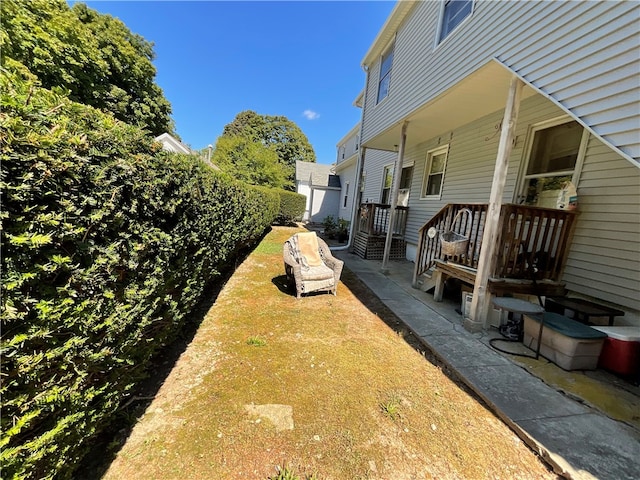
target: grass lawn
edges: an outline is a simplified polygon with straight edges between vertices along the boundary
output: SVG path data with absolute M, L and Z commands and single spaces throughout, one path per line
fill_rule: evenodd
M 297 299 L 285 286 L 281 246 L 296 228 L 275 227 L 229 279 L 193 338 L 106 473 L 105 479 L 276 479 L 278 466 L 285 466 L 293 475 L 281 478 L 350 479 L 536 479 L 557 477 L 517 436 L 478 401 L 429 360 L 399 328 L 396 319 L 351 272 L 344 270 L 337 296 L 318 294 Z

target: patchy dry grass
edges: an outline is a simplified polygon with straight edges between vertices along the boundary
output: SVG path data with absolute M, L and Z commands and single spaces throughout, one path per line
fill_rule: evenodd
M 496 417 L 395 332 L 391 315 L 350 272 L 345 271 L 336 297 L 325 294 L 308 296 L 298 301 L 283 285 L 282 244 L 296 229 L 275 228 L 229 280 L 195 336 L 107 472 L 105 479 L 140 478 L 185 479 L 259 479 L 276 478 L 355 479 L 527 479 L 556 478 L 544 464 Z

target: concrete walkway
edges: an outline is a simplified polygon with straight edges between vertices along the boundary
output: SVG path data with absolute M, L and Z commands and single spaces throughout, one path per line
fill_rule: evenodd
M 436 357 L 455 372 L 491 409 L 552 466 L 557 473 L 569 479 L 640 479 L 640 437 L 637 431 L 625 424 L 612 419 L 564 395 L 490 347 L 485 334 L 472 334 L 464 329 L 460 316 L 451 303 L 433 301 L 433 296 L 411 287 L 413 263 L 409 262 L 389 262 L 389 271 L 385 276 L 381 272 L 381 262 L 365 260 L 343 250 L 332 252 L 360 279 L 400 318 Z

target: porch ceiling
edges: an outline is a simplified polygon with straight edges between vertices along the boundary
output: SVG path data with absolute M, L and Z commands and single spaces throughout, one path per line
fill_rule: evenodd
M 447 135 L 456 128 L 469 123 L 491 113 L 505 108 L 512 73 L 497 62 L 490 61 L 436 98 L 418 108 L 404 119 L 375 137 L 366 141 L 363 145 L 369 148 L 393 151 L 400 141 L 403 120 L 408 120 L 406 147 L 412 146 L 439 135 Z M 522 100 L 537 93 L 531 88 L 525 85 L 522 94 Z

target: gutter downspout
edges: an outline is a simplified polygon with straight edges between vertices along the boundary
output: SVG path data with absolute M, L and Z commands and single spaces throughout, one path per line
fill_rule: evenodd
M 406 142 L 406 133 L 409 121 L 405 121 L 402 125 L 400 147 L 396 159 L 394 167 L 393 186 L 391 192 L 390 207 L 389 222 L 387 228 L 387 232 L 383 256 L 381 271 L 384 275 L 388 273 L 388 264 L 393 236 L 394 225 L 396 218 L 396 211 L 398 195 L 402 173 L 405 146 Z
M 369 67 L 366 65 L 361 65 L 366 74 L 364 93 L 359 133 L 358 146 L 359 153 L 356 164 L 356 175 L 354 193 L 354 200 L 352 206 L 351 218 L 347 245 L 343 246 L 330 248 L 331 251 L 338 251 L 347 250 L 351 248 L 354 242 L 355 226 L 357 219 L 358 208 L 361 203 L 361 184 L 364 167 L 365 153 L 366 147 L 362 147 L 362 136 L 369 81 Z

